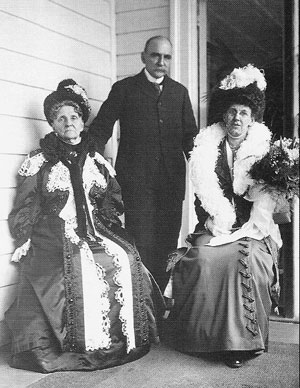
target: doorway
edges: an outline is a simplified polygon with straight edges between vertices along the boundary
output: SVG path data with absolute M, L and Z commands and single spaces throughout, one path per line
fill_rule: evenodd
M 297 111 L 295 99 L 298 105 L 299 95 L 298 80 L 295 81 L 296 64 L 295 41 L 300 20 L 295 18 L 296 0 L 241 0 L 237 1 L 227 0 L 198 0 L 198 26 L 199 110 L 198 122 L 203 126 L 210 123 L 206 101 L 209 94 L 214 85 L 228 74 L 235 68 L 244 66 L 250 63 L 264 71 L 267 83 L 264 121 L 273 133 L 274 138 L 299 136 L 296 120 Z M 295 311 L 295 303 L 299 288 L 299 278 L 295 277 L 298 271 L 297 258 L 299 249 L 298 231 L 295 227 L 296 219 L 292 223 L 280 226 L 283 242 L 279 260 L 281 289 L 280 310 L 280 316 L 284 318 L 299 319 L 299 309 Z M 295 205 L 294 218 L 298 213 L 298 204 Z

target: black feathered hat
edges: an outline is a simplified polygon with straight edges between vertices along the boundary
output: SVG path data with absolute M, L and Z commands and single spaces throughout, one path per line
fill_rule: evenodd
M 72 79 L 66 79 L 58 83 L 57 90 L 48 95 L 44 101 L 44 113 L 49 124 L 51 125 L 51 118 L 50 116 L 52 107 L 64 101 L 71 101 L 77 104 L 80 108 L 82 112 L 82 118 L 85 123 L 88 120 L 91 109 L 85 89 L 79 85 Z
M 242 68 L 236 68 L 215 87 L 211 95 L 209 103 L 209 124 L 223 120 L 223 116 L 231 105 L 238 104 L 249 106 L 256 121 L 260 122 L 262 121 L 265 107 L 265 96 L 266 82 L 263 71 L 262 71 L 250 64 Z

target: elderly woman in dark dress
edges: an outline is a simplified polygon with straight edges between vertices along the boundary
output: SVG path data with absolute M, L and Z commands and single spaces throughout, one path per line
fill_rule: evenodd
M 165 295 L 174 298 L 175 306 L 168 320 L 173 320 L 176 328 L 177 348 L 182 351 L 200 353 L 220 353 L 229 367 L 241 367 L 245 358 L 268 349 L 268 321 L 272 305 L 278 296 L 277 256 L 278 250 L 282 243 L 278 226 L 274 222 L 272 216 L 276 203 L 269 193 L 260 190 L 248 173 L 254 162 L 259 160 L 268 152 L 272 133 L 261 121 L 265 104 L 264 92 L 266 85 L 264 75 L 255 67 L 250 65 L 237 69 L 224 79 L 214 93 L 212 99 L 216 113 L 220 115 L 221 121 L 201 130 L 196 138 L 190 161 L 190 171 L 196 194 L 195 204 L 198 221 L 195 231 L 188 239 L 188 248 L 180 250 L 171 255 L 169 266 L 173 271 Z M 169 293 L 173 286 L 173 296 Z
M 53 130 L 40 141 L 40 149 L 34 151 L 26 158 L 19 171 L 19 182 L 15 203 L 9 218 L 11 233 L 16 238 L 18 246 L 13 256 L 13 261 L 20 262 L 21 272 L 16 300 L 4 316 L 12 334 L 12 355 L 10 366 L 44 373 L 69 370 L 95 370 L 122 364 L 143 356 L 149 349 L 149 344 L 157 339 L 155 309 L 152 298 L 153 286 L 149 273 L 142 264 L 138 252 L 122 227 L 119 217 L 123 210 L 120 188 L 115 178 L 114 168 L 94 149 L 94 142 L 84 130 L 84 124 L 89 117 L 90 107 L 85 90 L 70 78 L 59 83 L 58 88 L 44 100 L 44 113 Z

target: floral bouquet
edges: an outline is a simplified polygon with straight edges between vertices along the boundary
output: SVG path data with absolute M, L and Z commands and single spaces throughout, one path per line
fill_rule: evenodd
M 275 223 L 283 223 L 290 222 L 290 202 L 295 196 L 299 196 L 299 139 L 282 138 L 272 143 L 271 143 L 269 151 L 261 160 L 255 162 L 250 169 L 249 174 L 262 188 L 266 192 L 270 193 L 273 197 L 277 199 L 277 205 L 273 216 Z

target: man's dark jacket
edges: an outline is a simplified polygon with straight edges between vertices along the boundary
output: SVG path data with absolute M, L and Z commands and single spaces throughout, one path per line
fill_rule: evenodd
M 163 179 L 170 186 L 176 198 L 182 200 L 185 193 L 185 162 L 184 153 L 188 159 L 193 143 L 193 139 L 198 133 L 188 92 L 184 86 L 168 77 L 164 76 L 163 90 L 159 97 L 155 88 L 147 79 L 143 71 L 138 74 L 115 83 L 112 88 L 107 100 L 103 103 L 97 116 L 91 124 L 90 132 L 98 138 L 102 148 L 112 135 L 113 126 L 116 120 L 120 119 L 120 140 L 116 164 L 117 178 L 121 186 L 124 198 L 129 195 L 138 198 L 145 186 L 157 181 L 157 179 Z M 162 177 L 157 177 L 158 165 L 162 158 L 168 176 Z

